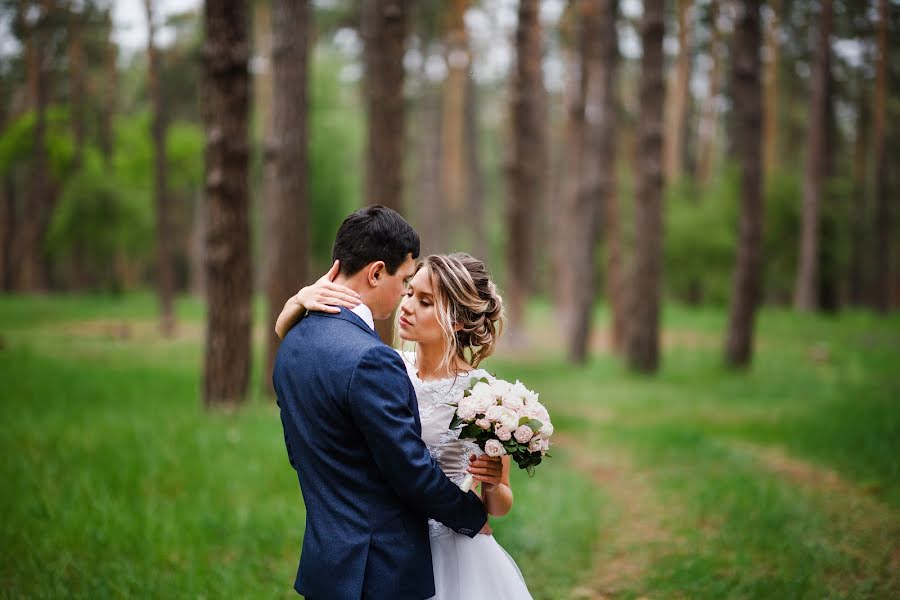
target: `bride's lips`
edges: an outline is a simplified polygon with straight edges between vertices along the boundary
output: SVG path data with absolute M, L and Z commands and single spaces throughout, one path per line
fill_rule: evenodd
M 407 321 L 404 317 L 400 317 L 399 320 L 400 325 L 403 326 L 410 327 L 411 325 L 408 320 Z

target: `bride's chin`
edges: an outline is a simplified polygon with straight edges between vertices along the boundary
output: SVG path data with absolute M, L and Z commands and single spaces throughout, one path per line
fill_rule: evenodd
M 405 341 L 414 342 L 416 341 L 415 337 L 409 333 L 405 331 L 404 330 L 403 328 L 399 328 L 399 330 L 398 334 L 401 339 Z

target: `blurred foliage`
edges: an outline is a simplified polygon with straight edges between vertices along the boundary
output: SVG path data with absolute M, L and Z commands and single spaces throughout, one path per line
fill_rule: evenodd
M 48 164 L 53 178 L 57 180 L 65 178 L 71 169 L 74 150 L 70 129 L 69 111 L 66 107 L 54 106 L 48 108 L 46 115 L 46 144 Z M 21 166 L 29 164 L 33 154 L 34 144 L 34 134 L 36 117 L 34 111 L 28 111 L 16 119 L 0 133 L 0 176 L 4 176 Z

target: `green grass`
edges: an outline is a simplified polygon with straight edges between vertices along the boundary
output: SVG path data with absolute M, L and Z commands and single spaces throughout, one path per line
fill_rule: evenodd
M 529 312 L 534 337 L 544 343 L 526 354 L 504 352 L 484 365 L 502 377 L 521 380 L 541 393 L 568 445 L 557 449 L 533 479 L 514 471 L 515 508 L 493 524 L 498 539 L 517 561 L 537 599 L 585 597 L 579 589 L 625 598 L 876 598 L 900 596 L 896 547 L 900 522 L 900 319 L 853 312 L 830 318 L 766 310 L 759 319 L 757 357 L 750 371 L 736 373 L 723 368 L 719 348 L 726 315 L 720 310 L 667 307 L 664 316 L 667 343 L 662 370 L 655 378 L 627 374 L 616 357 L 598 352 L 584 368 L 567 365 L 555 343 L 553 313 L 539 302 Z M 303 532 L 304 513 L 297 483 L 285 455 L 279 419 L 273 403 L 259 395 L 261 330 L 257 327 L 253 398 L 234 415 L 203 411 L 199 397 L 203 304 L 186 298 L 178 302 L 179 336 L 163 341 L 156 332 L 154 297 L 141 294 L 122 297 L 0 297 L 0 479 L 0 593 L 5 597 L 289 597 Z M 634 536 L 620 487 L 640 479 L 648 495 L 638 504 L 663 531 L 651 540 Z M 618 481 L 611 484 L 585 466 L 585 457 L 602 461 L 623 456 Z M 608 572 L 633 558 L 629 577 Z

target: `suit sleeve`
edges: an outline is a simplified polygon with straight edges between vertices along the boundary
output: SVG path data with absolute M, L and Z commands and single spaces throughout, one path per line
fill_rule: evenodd
M 424 442 L 416 430 L 414 416 L 409 401 L 409 381 L 405 368 L 397 354 L 387 346 L 378 346 L 367 351 L 358 363 L 351 379 L 348 393 L 350 414 L 361 432 L 380 470 L 396 493 L 415 510 L 439 521 L 456 531 L 470 537 L 477 535 L 487 519 L 483 504 L 473 492 L 464 493 L 447 478 L 431 456 Z

